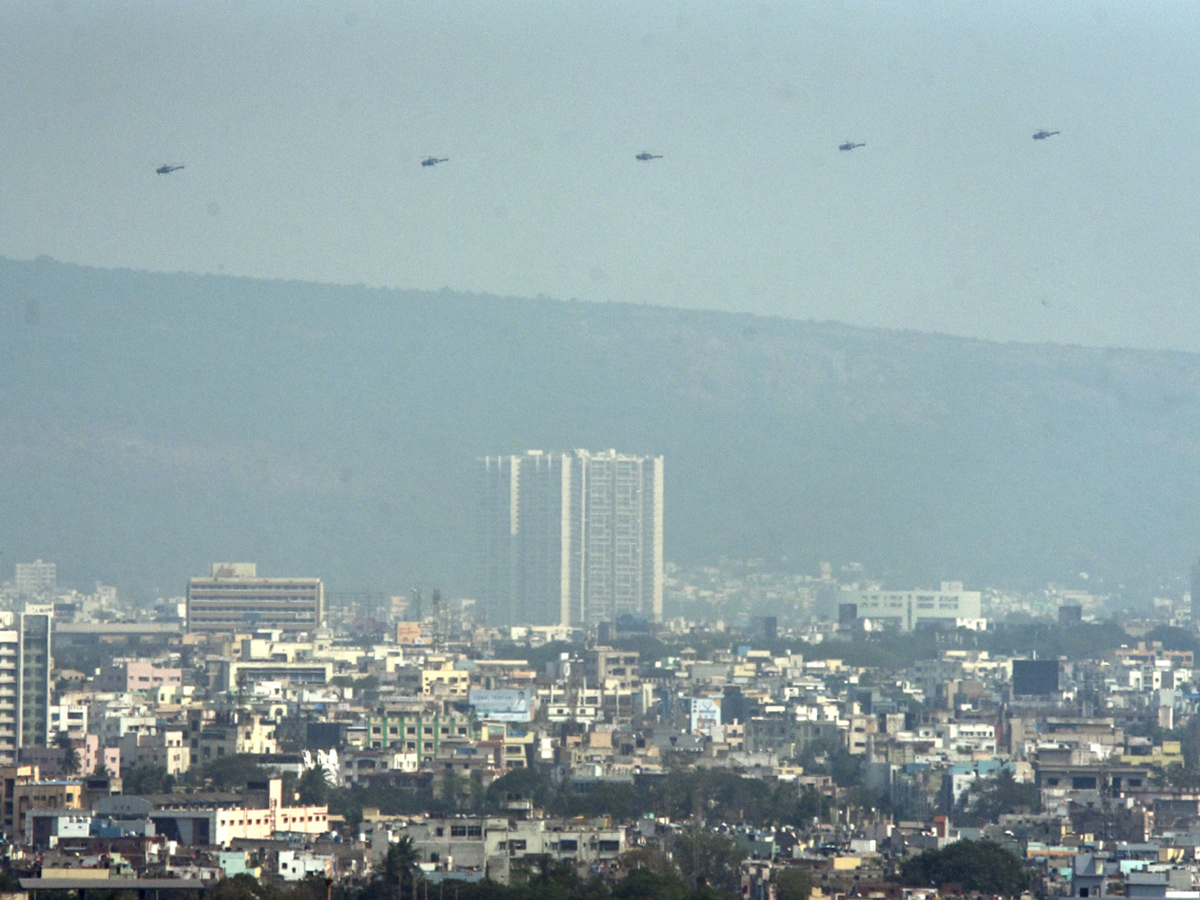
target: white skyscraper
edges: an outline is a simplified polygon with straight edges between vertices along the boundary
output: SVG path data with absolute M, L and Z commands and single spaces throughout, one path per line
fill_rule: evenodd
M 564 624 L 577 625 L 615 619 L 623 614 L 661 619 L 663 586 L 663 458 L 578 450 L 566 454 L 531 451 L 519 456 L 479 458 L 478 560 L 479 564 L 478 596 L 493 623 Z

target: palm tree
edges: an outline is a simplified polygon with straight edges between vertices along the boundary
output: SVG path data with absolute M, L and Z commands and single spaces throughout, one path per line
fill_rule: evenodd
M 318 765 L 305 771 L 298 780 L 296 786 L 299 801 L 302 805 L 309 806 L 323 805 L 328 803 L 330 787 L 327 770 L 322 766 Z
M 403 885 L 405 875 L 407 875 L 410 887 L 410 900 L 416 900 L 416 882 L 420 857 L 411 838 L 406 836 L 390 846 L 384 861 L 383 876 L 384 886 L 388 896 L 394 900 L 404 900 Z
M 64 731 L 58 733 L 57 746 L 64 751 L 61 765 L 65 774 L 72 775 L 79 771 L 81 765 L 78 752 L 68 732 Z

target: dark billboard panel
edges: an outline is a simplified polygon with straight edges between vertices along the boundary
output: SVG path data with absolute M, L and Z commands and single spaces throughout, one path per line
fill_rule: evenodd
M 1042 696 L 1053 695 L 1059 691 L 1059 662 L 1055 660 L 1014 660 L 1012 666 L 1012 688 L 1014 696 Z

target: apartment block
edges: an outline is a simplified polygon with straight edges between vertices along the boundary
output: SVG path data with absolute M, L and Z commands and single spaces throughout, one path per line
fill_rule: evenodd
M 577 625 L 611 621 L 623 615 L 661 619 L 663 590 L 663 458 L 622 454 L 612 450 L 596 453 L 578 449 L 568 454 L 529 451 L 522 455 L 487 457 L 477 459 L 477 593 L 492 624 Z

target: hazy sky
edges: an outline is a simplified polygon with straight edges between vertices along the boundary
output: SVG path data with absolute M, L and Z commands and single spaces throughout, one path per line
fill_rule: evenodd
M 701 307 L 1007 339 L 1200 350 L 1200 2 L 849 2 L 679 3 L 395 2 L 64 2 L 0 3 L 0 255 L 25 259 L 41 254 L 88 265 L 183 271 Z M 187 165 L 168 177 L 153 173 L 162 162 Z M 418 165 L 431 153 L 451 160 L 435 169 Z M 1040 127 L 1063 132 L 1045 142 L 1030 139 Z M 641 149 L 664 154 L 662 161 L 635 162 Z M 845 139 L 867 143 L 853 153 L 838 152 Z

